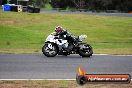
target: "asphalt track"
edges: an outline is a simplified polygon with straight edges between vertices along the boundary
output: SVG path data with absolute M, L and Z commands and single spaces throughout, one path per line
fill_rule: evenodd
M 99 12 L 81 12 L 77 11 L 73 12 L 68 11 L 64 11 L 50 10 L 45 10 L 41 9 L 40 13 L 44 13 L 53 14 L 81 14 L 90 15 L 103 16 L 111 16 L 124 17 L 132 17 L 132 13 L 113 13 Z
M 48 58 L 41 54 L 0 54 L 0 79 L 75 79 L 77 71 L 77 68 L 80 66 L 84 68 L 88 74 L 94 73 L 95 74 L 109 74 L 111 73 L 116 74 L 120 74 L 120 73 L 124 74 L 128 74 L 132 75 L 132 56 L 123 56 L 105 55 L 94 55 L 90 58 L 83 58 L 78 55 L 62 56 L 57 56 L 53 58 Z

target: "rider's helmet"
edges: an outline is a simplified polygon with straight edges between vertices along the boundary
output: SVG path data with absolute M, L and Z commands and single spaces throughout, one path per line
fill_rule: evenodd
M 55 29 L 56 34 L 57 33 L 60 33 L 64 31 L 62 27 L 61 26 L 57 26 Z

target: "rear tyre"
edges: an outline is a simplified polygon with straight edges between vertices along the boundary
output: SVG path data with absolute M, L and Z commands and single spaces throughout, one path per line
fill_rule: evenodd
M 78 51 L 80 56 L 84 57 L 88 57 L 92 56 L 93 52 L 92 47 L 88 44 L 82 44 L 78 47 L 80 47 Z
M 47 43 L 42 47 L 42 51 L 45 56 L 49 57 L 53 57 L 57 55 L 58 53 L 58 51 L 57 46 L 51 43 Z

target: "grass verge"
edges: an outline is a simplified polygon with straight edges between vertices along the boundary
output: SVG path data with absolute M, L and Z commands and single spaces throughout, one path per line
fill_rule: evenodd
M 131 22 L 132 24 L 132 18 L 128 17 L 100 16 L 92 15 L 72 14 L 43 14 L 22 13 L 10 12 L 0 12 L 0 53 L 36 53 L 41 52 L 41 47 L 42 47 L 46 37 L 52 32 L 54 31 L 55 26 L 60 25 L 64 27 L 64 28 L 68 28 L 68 32 L 69 31 L 76 35 L 86 34 L 88 37 L 85 42 L 87 42 L 93 46 L 94 52 L 95 53 L 115 54 L 132 54 L 132 27 Z
M 128 84 L 86 84 L 82 86 L 79 85 L 75 82 L 77 81 L 64 81 L 66 80 L 57 81 L 43 80 L 39 81 L 27 80 L 27 81 L 25 80 L 23 81 L 0 81 L 0 88 L 130 88 L 132 87 L 132 83 Z

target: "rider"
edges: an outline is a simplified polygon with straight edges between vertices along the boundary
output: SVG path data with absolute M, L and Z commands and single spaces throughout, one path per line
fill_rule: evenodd
M 74 42 L 75 42 L 73 37 L 67 32 L 68 31 L 64 29 L 60 26 L 57 26 L 55 29 L 56 35 L 60 37 L 61 38 L 68 40 L 68 43 L 70 44 Z
M 68 32 L 61 27 L 62 26 L 57 26 L 55 29 L 56 35 L 60 35 L 62 38 L 64 34 L 65 36 L 67 33 Z

